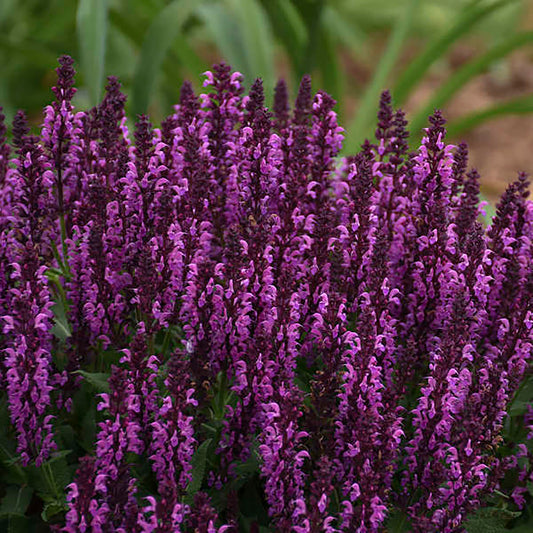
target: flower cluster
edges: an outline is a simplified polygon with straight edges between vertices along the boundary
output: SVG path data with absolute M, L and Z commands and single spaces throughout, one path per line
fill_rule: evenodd
M 506 471 L 517 466 L 528 450 L 519 446 L 513 461 L 499 453 L 508 408 L 528 371 L 533 353 L 533 204 L 527 200 L 528 183 L 524 174 L 508 187 L 488 228 L 482 224 L 478 172 L 467 169 L 467 147 L 446 144 L 445 119 L 436 111 L 416 152 L 409 153 L 405 114 L 392 108 L 390 94 L 382 94 L 375 142 L 365 142 L 359 154 L 340 159 L 343 129 L 337 125 L 334 100 L 322 91 L 313 96 L 309 77 L 303 78 L 292 110 L 284 82 L 276 86 L 272 111 L 267 109 L 260 79 L 244 94 L 241 75 L 222 63 L 205 74 L 205 93 L 198 96 L 186 82 L 174 111 L 157 129 L 142 115 L 129 133 L 119 81 L 110 77 L 102 103 L 87 112 L 75 112 L 72 59 L 60 59 L 54 103 L 46 109 L 40 137 L 31 136 L 23 114 L 18 114 L 13 125 L 13 153 L 5 141 L 6 129 L 0 120 L 0 301 L 3 363 L 0 371 L 22 463 L 42 464 L 56 447 L 53 429 L 77 416 L 76 399 L 107 377 L 97 403 L 99 422 L 92 451 L 76 460 L 77 472 L 68 487 L 64 531 L 199 532 L 259 531 L 260 526 L 283 532 L 384 531 L 391 516 L 400 514 L 413 532 L 454 532 L 499 487 Z M 531 472 L 523 467 L 513 497 L 520 504 Z

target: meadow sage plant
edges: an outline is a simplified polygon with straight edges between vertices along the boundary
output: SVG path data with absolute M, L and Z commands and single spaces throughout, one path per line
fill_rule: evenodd
M 292 109 L 286 85 L 278 82 L 271 112 L 266 108 L 260 79 L 244 94 L 241 75 L 222 63 L 205 74 L 205 93 L 197 96 L 187 82 L 173 113 L 157 129 L 142 115 L 130 133 L 118 80 L 110 77 L 102 103 L 86 112 L 73 109 L 73 60 L 61 57 L 54 102 L 46 108 L 39 136 L 32 135 L 23 112 L 15 116 L 10 147 L 2 115 L 0 134 L 0 234 L 1 398 L 11 423 L 1 433 L 13 455 L 2 482 L 6 497 L 19 487 L 33 494 L 21 515 L 64 532 L 377 532 L 382 531 L 457 532 L 496 492 L 518 509 L 530 503 L 532 407 L 509 412 L 515 395 L 528 378 L 533 347 L 533 211 L 524 174 L 508 187 L 488 228 L 483 224 L 478 172 L 467 168 L 467 146 L 446 144 L 445 120 L 438 111 L 430 119 L 420 146 L 410 154 L 404 113 L 393 110 L 389 93 L 382 94 L 375 142 L 365 142 L 357 155 L 338 159 L 344 133 L 337 123 L 333 98 L 322 92 L 312 95 L 310 78 L 304 77 Z M 510 440 L 507 427 L 519 420 L 525 430 Z M 504 482 L 514 476 L 511 490 Z

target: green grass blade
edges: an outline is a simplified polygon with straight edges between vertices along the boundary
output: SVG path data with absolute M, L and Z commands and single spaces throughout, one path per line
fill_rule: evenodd
M 201 58 L 198 55 L 192 47 L 189 40 L 184 35 L 178 35 L 175 39 L 169 54 L 169 59 L 164 66 L 165 73 L 168 79 L 168 74 L 174 70 L 172 63 L 177 63 L 187 71 L 188 76 L 198 79 L 207 68 L 205 61 Z
M 368 133 L 375 116 L 380 93 L 384 90 L 389 74 L 401 51 L 403 43 L 411 25 L 421 0 L 409 0 L 402 17 L 398 21 L 393 30 L 384 53 L 380 60 L 373 77 L 362 98 L 355 117 L 348 129 L 343 151 L 350 153 L 356 151 L 359 145 Z
M 472 129 L 486 121 L 496 118 L 502 115 L 511 114 L 522 114 L 533 113 L 533 95 L 526 95 L 528 96 L 519 97 L 497 105 L 489 107 L 481 111 L 472 113 L 454 121 L 448 125 L 448 136 L 453 137 Z
M 317 65 L 321 74 L 321 81 L 323 89 L 331 95 L 337 100 L 337 111 L 340 115 L 340 108 L 341 100 L 344 95 L 344 75 L 336 53 L 335 44 L 331 34 L 327 26 L 322 25 L 320 28 L 320 34 L 317 52 Z
M 431 65 L 439 58 L 443 56 L 458 39 L 469 32 L 474 26 L 499 9 L 509 4 L 519 0 L 499 0 L 488 4 L 479 2 L 479 0 L 472 3 L 462 11 L 451 28 L 443 34 L 437 37 L 425 47 L 425 50 L 417 56 L 403 72 L 396 83 L 392 91 L 396 105 L 403 104 L 413 89 L 423 77 Z
M 143 39 L 145 35 L 134 21 L 129 17 L 124 16 L 124 14 L 115 8 L 110 8 L 109 13 L 109 22 L 114 31 L 117 31 L 129 39 L 135 47 L 141 47 Z
M 416 115 L 411 122 L 411 132 L 418 132 L 424 125 L 428 116 L 436 109 L 441 109 L 469 80 L 485 71 L 491 64 L 507 55 L 514 50 L 528 44 L 533 43 L 533 31 L 529 31 L 516 34 L 510 37 L 480 56 L 465 64 L 454 73 L 448 79 L 436 92 L 429 103 L 420 111 Z
M 326 26 L 333 37 L 348 49 L 354 51 L 359 50 L 366 42 L 367 36 L 361 27 L 355 25 L 353 21 L 347 19 L 336 9 L 334 5 L 326 5 L 323 12 L 323 18 L 322 23 Z
M 85 84 L 88 88 L 91 102 L 92 105 L 96 105 L 100 98 L 103 82 L 105 63 L 108 8 L 108 0 L 80 0 L 77 13 L 77 30 L 80 49 L 80 62 Z
M 178 36 L 183 25 L 193 12 L 196 3 L 191 0 L 175 0 L 160 11 L 153 20 L 147 32 L 143 42 L 133 81 L 132 92 L 132 113 L 136 115 L 146 112 L 150 102 L 150 98 L 155 92 L 156 85 L 161 71 L 164 58 Z
M 197 9 L 197 13 L 204 23 L 213 41 L 224 60 L 228 62 L 235 69 L 241 72 L 247 77 L 253 76 L 244 51 L 242 42 L 241 29 L 236 19 L 231 11 L 224 4 L 211 4 L 207 5 L 200 5 Z
M 302 57 L 306 48 L 309 37 L 307 28 L 298 10 L 290 0 L 267 0 L 262 4 L 269 17 L 273 32 L 283 45 L 285 51 L 291 62 L 293 70 L 298 78 L 304 73 L 300 71 Z
M 274 63 L 274 44 L 270 22 L 266 13 L 257 0 L 229 0 L 239 21 L 245 54 L 248 66 L 248 71 L 253 73 L 253 77 L 261 77 L 263 81 L 267 96 L 273 89 L 275 72 Z M 247 82 L 251 83 L 253 79 L 248 79 Z

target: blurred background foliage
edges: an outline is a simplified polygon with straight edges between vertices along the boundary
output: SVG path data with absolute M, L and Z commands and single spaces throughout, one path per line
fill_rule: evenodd
M 457 112 L 451 111 L 450 132 L 457 137 L 495 117 L 533 112 L 533 84 L 507 90 L 514 71 L 533 65 L 532 0 L 0 0 L 0 101 L 10 118 L 19 107 L 25 109 L 36 125 L 41 121 L 41 108 L 50 101 L 57 56 L 65 52 L 75 57 L 79 71 L 77 105 L 84 108 L 95 104 L 101 95 L 107 74 L 119 75 L 128 96 L 128 112 L 132 117 L 147 111 L 156 122 L 171 111 L 183 79 L 191 79 L 198 90 L 201 86 L 201 73 L 221 58 L 243 73 L 247 84 L 262 76 L 268 98 L 278 76 L 286 78 L 294 95 L 301 75 L 312 73 L 315 89 L 324 88 L 338 100 L 342 124 L 347 128 L 346 152 L 353 152 L 364 137 L 372 134 L 379 93 L 390 87 L 396 104 L 407 108 L 416 135 L 424 125 L 427 114 L 437 107 L 445 109 L 464 88 L 480 77 L 501 88 L 505 98 L 489 99 L 481 109 L 475 96 Z M 519 66 L 512 67 L 516 53 L 522 58 Z

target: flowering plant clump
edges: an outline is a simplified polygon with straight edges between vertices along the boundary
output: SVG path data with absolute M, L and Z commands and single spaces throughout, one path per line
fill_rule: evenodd
M 520 521 L 520 510 L 531 504 L 533 416 L 530 371 L 533 348 L 533 204 L 528 200 L 525 174 L 507 188 L 489 228 L 482 225 L 478 173 L 467 169 L 467 147 L 445 144 L 445 119 L 436 111 L 417 150 L 409 154 L 404 113 L 392 110 L 390 94 L 382 94 L 375 143 L 365 142 L 359 154 L 339 160 L 343 130 L 337 125 L 333 99 L 321 91 L 312 96 L 310 78 L 304 77 L 292 110 L 283 81 L 277 84 L 272 112 L 266 109 L 260 80 L 244 95 L 240 74 L 221 64 L 205 74 L 205 94 L 196 97 L 190 84 L 184 84 L 175 111 L 157 129 L 142 115 L 130 134 L 124 114 L 125 97 L 116 78 L 110 78 L 102 103 L 87 112 L 76 112 L 72 105 L 74 72 L 71 58 L 61 57 L 54 103 L 46 108 L 40 135 L 31 135 L 23 112 L 16 115 L 9 147 L 2 118 L 0 149 L 0 270 L 1 364 L 0 519 L 26 526 L 39 522 L 64 532 L 320 532 L 457 532 L 490 517 Z

